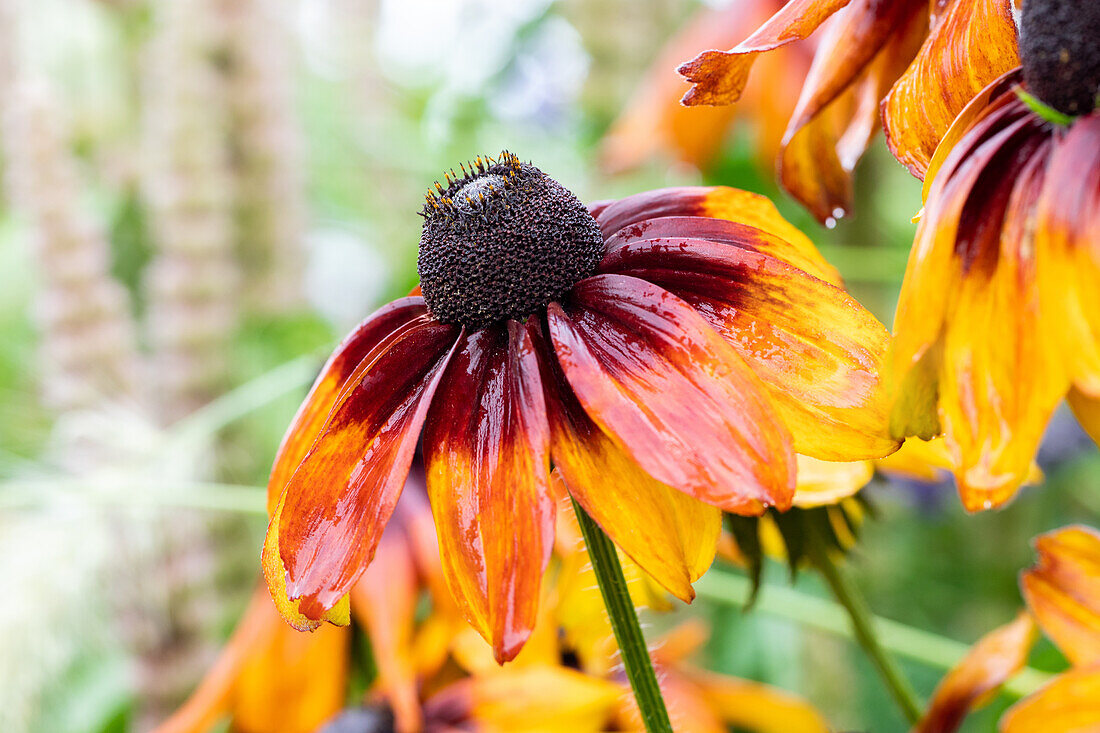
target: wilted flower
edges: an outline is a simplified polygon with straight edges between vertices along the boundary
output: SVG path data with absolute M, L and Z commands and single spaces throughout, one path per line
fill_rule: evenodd
M 363 322 L 335 352 L 289 430 L 271 481 L 283 491 L 273 511 L 264 552 L 265 577 L 282 615 L 301 629 L 347 620 L 346 594 L 371 560 L 403 485 L 422 432 L 428 486 L 447 583 L 460 609 L 504 662 L 517 654 L 536 623 L 540 585 L 553 540 L 555 501 L 548 484 L 551 456 L 575 498 L 629 557 L 684 601 L 712 559 L 722 510 L 746 515 L 789 506 L 795 489 L 795 451 L 823 459 L 848 460 L 886 455 L 898 444 L 885 435 L 885 398 L 877 373 L 888 339 L 884 328 L 840 288 L 838 278 L 805 237 L 779 217 L 766 198 L 730 189 L 668 189 L 584 207 L 572 194 L 530 164 L 504 152 L 497 161 L 481 158 L 427 198 L 419 262 L 422 293 L 393 302 Z

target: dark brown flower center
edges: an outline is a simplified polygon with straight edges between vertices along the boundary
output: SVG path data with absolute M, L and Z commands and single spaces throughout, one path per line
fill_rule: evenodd
M 440 321 L 475 328 L 509 318 L 524 319 L 566 293 L 574 284 L 594 271 L 603 254 L 603 239 L 598 225 L 575 195 L 532 165 L 504 151 L 497 159 L 479 157 L 468 167 L 462 165 L 463 175 L 446 176 L 446 186 L 437 182 L 421 213 L 425 219 L 420 242 L 418 268 L 422 292 L 432 315 Z
M 1100 0 L 1024 0 L 1020 28 L 1020 49 L 1024 78 L 1029 91 L 1045 104 L 1065 114 L 1074 116 L 1089 113 L 1095 108 L 1100 90 Z

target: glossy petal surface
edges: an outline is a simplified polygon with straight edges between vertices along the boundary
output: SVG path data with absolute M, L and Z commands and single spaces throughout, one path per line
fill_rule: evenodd
M 552 302 L 548 308 L 549 334 L 561 368 L 588 416 L 652 477 L 698 499 L 735 513 L 759 514 L 769 505 L 788 508 L 794 492 L 794 461 L 789 434 L 778 417 L 761 383 L 737 353 L 686 302 L 655 285 L 621 275 L 599 275 L 577 283 L 564 306 Z
M 492 326 L 470 334 L 460 344 L 448 367 L 427 423 L 424 442 L 429 495 L 435 517 L 445 577 L 455 599 L 471 623 L 491 645 L 500 663 L 514 658 L 536 623 L 541 580 L 552 546 L 555 504 L 549 490 L 549 431 L 537 358 L 528 326 L 511 320 L 506 326 Z
M 849 0 L 792 0 L 744 41 L 727 51 L 708 50 L 701 53 L 692 60 L 681 65 L 677 71 L 694 85 L 681 100 L 686 105 L 721 105 L 736 102 L 743 91 L 753 64 L 759 54 L 808 37 L 831 15 L 848 4 Z
M 265 575 L 277 603 L 284 597 L 297 602 L 300 613 L 316 623 L 342 599 L 370 561 L 406 479 L 429 403 L 459 332 L 457 327 L 442 325 L 423 315 L 370 359 L 362 361 L 348 380 L 321 434 L 285 488 L 269 528 L 264 554 Z M 285 568 L 285 596 L 280 596 L 280 582 Z
M 1019 65 L 1015 23 L 1012 17 L 1013 0 L 953 0 L 947 2 L 913 62 L 892 88 L 883 103 L 883 121 L 888 144 L 895 157 L 916 176 L 923 179 L 938 145 L 959 113 L 987 84 Z
M 1074 665 L 1088 665 L 1100 662 L 1100 533 L 1088 527 L 1073 526 L 1042 535 L 1035 542 L 1039 557 L 1037 565 L 1021 574 L 1021 588 L 1031 610 L 1046 635 L 1050 637 Z
M 794 438 L 796 452 L 828 460 L 856 460 L 883 456 L 893 451 L 899 443 L 888 436 L 889 400 L 878 376 L 884 362 L 889 336 L 883 325 L 842 290 L 775 259 L 748 248 L 695 239 L 671 238 L 632 241 L 612 247 L 600 267 L 652 282 L 684 299 L 735 348 L 752 370 L 766 384 L 770 396 Z
M 1002 716 L 999 726 L 1000 733 L 1089 733 L 1100 729 L 1100 666 L 1066 672 L 1032 695 L 1017 703 Z
M 1037 638 L 1037 628 L 1027 612 L 1021 612 L 1015 620 L 994 630 L 978 641 L 963 660 L 946 675 L 937 687 L 923 717 L 914 729 L 914 733 L 951 733 L 959 728 L 968 712 L 979 705 L 1018 671 L 1026 665 L 1029 653 Z

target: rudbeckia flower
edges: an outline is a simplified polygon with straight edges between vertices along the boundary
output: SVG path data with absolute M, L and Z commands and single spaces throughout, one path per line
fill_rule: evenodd
M 899 392 L 892 423 L 895 434 L 929 437 L 943 430 L 964 506 L 972 511 L 1001 505 L 1010 499 L 1027 476 L 1049 416 L 1066 393 L 1087 424 L 1100 396 L 1100 176 L 1100 113 L 1093 108 L 1100 83 L 1100 5 L 1062 0 L 1026 0 L 1021 23 L 1022 67 L 990 85 L 963 111 L 930 163 L 924 209 L 897 308 L 891 369 Z
M 887 404 L 877 373 L 889 338 L 881 325 L 839 287 L 837 277 L 812 246 L 761 197 L 730 189 L 669 189 L 585 207 L 570 192 L 531 165 L 505 152 L 496 160 L 480 158 L 428 196 L 418 262 L 422 293 L 395 301 L 368 318 L 336 350 L 290 428 L 271 481 L 283 487 L 270 523 L 262 558 L 268 585 L 283 616 L 302 630 L 346 621 L 346 595 L 373 557 L 421 439 L 445 580 L 461 612 L 491 645 L 501 663 L 516 656 L 536 622 L 542 576 L 553 542 L 555 503 L 549 484 L 551 458 L 576 499 L 620 548 L 673 594 L 690 601 L 694 582 L 711 563 L 721 510 L 746 515 L 789 506 L 794 495 L 795 451 L 831 461 L 883 456 L 898 444 L 885 434 Z
M 1011 0 L 801 0 L 790 0 L 780 11 L 739 44 L 726 51 L 706 50 L 678 69 L 694 85 L 683 98 L 684 105 L 728 105 L 740 99 L 753 65 L 761 55 L 807 38 L 822 25 L 823 34 L 797 104 L 784 134 L 779 162 L 779 181 L 823 223 L 841 217 L 852 208 L 852 171 L 878 128 L 881 102 L 891 151 L 916 174 L 920 176 L 938 141 L 967 102 L 988 83 L 1017 64 Z

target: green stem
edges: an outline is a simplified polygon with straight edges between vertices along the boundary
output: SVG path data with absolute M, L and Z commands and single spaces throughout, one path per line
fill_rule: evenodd
M 672 733 L 672 728 L 625 578 L 613 544 L 604 532 L 574 499 L 573 506 L 610 620 L 613 631 L 620 648 L 625 670 L 639 708 L 646 730 L 650 733 Z
M 859 589 L 844 569 L 833 562 L 828 550 L 817 529 L 811 526 L 808 530 L 808 549 L 811 559 L 826 581 L 840 605 L 847 611 L 855 639 L 867 654 L 897 704 L 910 723 L 915 723 L 920 719 L 922 706 L 916 693 L 900 669 L 895 659 L 881 644 L 875 629 L 874 618 Z

